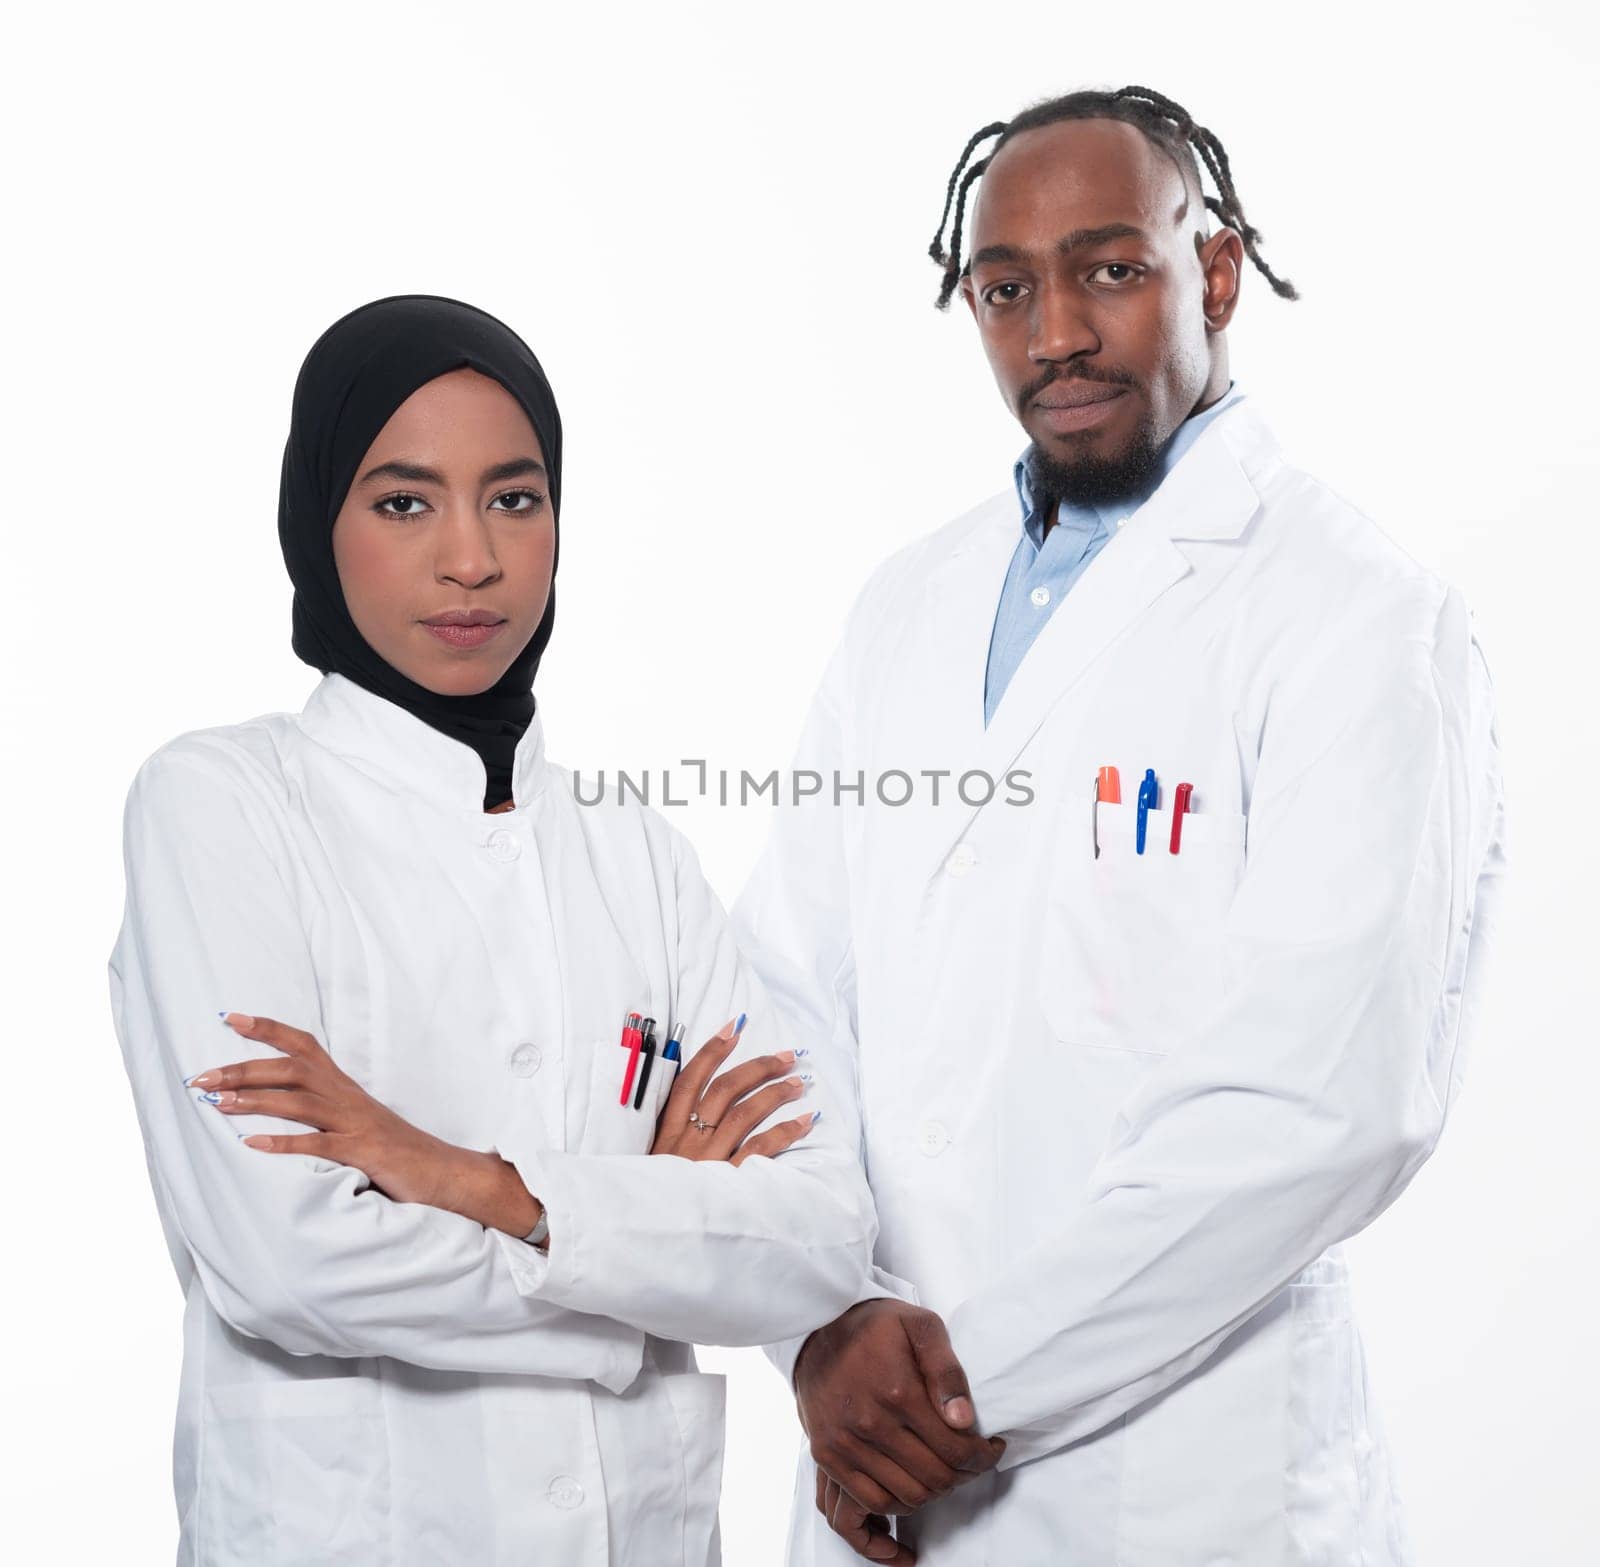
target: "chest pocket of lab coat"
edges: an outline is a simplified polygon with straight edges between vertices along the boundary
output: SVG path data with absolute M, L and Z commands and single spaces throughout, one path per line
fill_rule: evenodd
M 640 890 L 630 907 L 614 894 L 609 902 L 587 875 L 573 874 L 561 889 L 569 1061 L 567 1123 L 569 1148 L 588 1153 L 646 1153 L 652 1141 L 656 1109 L 663 1091 L 660 1049 L 665 1040 L 671 981 L 668 953 L 653 894 Z M 657 1017 L 657 1053 L 641 1109 L 632 1109 L 637 1074 L 626 1107 L 619 1102 L 629 1054 L 621 1044 L 623 1021 L 630 1009 Z
M 1184 816 L 1178 855 L 1170 853 L 1171 812 L 1149 811 L 1144 855 L 1136 853 L 1136 805 L 1102 803 L 1098 809 L 1099 857 L 1094 856 L 1093 801 L 1071 793 L 1064 799 L 1044 896 L 1039 959 L 1039 1000 L 1056 1038 L 1067 1044 L 1161 1055 L 1170 1052 L 1203 1013 L 1222 996 L 1226 964 L 1222 938 L 1224 919 L 1245 863 L 1245 817 L 1236 813 L 1195 812 Z
M 673 1063 L 661 1060 L 661 1049 L 665 1042 L 664 1031 L 658 1022 L 655 1056 L 640 1109 L 632 1108 L 638 1087 L 638 1074 L 644 1071 L 645 1059 L 642 1053 L 626 1107 L 619 1102 L 629 1054 L 619 1043 L 621 1031 L 619 1018 L 616 1039 L 591 1051 L 588 1111 L 581 1147 L 587 1153 L 648 1153 L 655 1134 L 657 1118 L 666 1101 L 674 1075 Z

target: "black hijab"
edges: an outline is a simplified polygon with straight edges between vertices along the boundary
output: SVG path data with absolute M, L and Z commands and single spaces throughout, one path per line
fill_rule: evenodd
M 366 451 L 397 408 L 424 383 L 465 365 L 500 382 L 522 405 L 541 443 L 556 537 L 552 576 L 559 556 L 561 424 L 553 394 L 534 354 L 516 333 L 496 318 L 463 302 L 433 294 L 387 296 L 351 311 L 328 328 L 309 349 L 296 382 L 280 481 L 279 538 L 293 587 L 292 646 L 297 656 L 323 673 L 335 671 L 474 749 L 486 767 L 485 809 L 510 797 L 514 749 L 534 715 L 533 677 L 550 636 L 555 608 L 554 584 L 542 619 L 528 642 L 493 687 L 474 695 L 442 695 L 414 682 L 381 658 L 359 632 L 348 612 L 332 550 L 332 528 Z

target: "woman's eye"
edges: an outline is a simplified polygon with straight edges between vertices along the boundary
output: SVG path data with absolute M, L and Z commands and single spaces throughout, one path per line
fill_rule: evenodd
M 1106 263 L 1095 269 L 1091 277 L 1104 273 L 1116 273 L 1121 275 L 1109 278 L 1111 283 L 1122 283 L 1132 279 L 1138 275 L 1137 269 L 1127 263 Z
M 386 497 L 376 504 L 381 514 L 396 517 L 415 517 L 427 506 L 422 497 L 409 494 L 400 494 Z M 384 510 L 391 506 L 401 508 L 396 510 Z
M 522 501 L 526 503 L 502 508 L 514 515 L 531 513 L 538 510 L 543 503 L 544 498 L 541 493 L 531 490 L 516 490 L 499 495 L 492 504 L 498 506 L 501 501 Z

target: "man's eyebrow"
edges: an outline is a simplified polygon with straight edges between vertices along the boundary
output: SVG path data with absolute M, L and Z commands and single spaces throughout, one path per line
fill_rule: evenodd
M 982 248 L 972 255 L 970 265 L 976 266 L 986 263 L 1025 263 L 1029 258 L 1029 254 L 1018 247 L 1005 244 L 993 244 Z
M 1076 250 L 1094 246 L 1119 239 L 1145 240 L 1147 236 L 1144 230 L 1130 224 L 1117 222 L 1096 227 L 1075 230 L 1058 241 L 1056 248 L 1058 254 L 1065 256 Z
M 1066 256 L 1077 250 L 1119 239 L 1145 240 L 1149 237 L 1141 228 L 1121 222 L 1071 231 L 1057 242 L 1055 250 L 1058 255 Z M 976 266 L 986 263 L 1010 263 L 1023 264 L 1031 260 L 1031 253 L 1013 245 L 996 244 L 983 247 L 972 255 L 971 265 Z
M 446 482 L 443 474 L 433 468 L 400 460 L 393 460 L 377 465 L 360 477 L 359 483 L 364 483 L 380 478 L 390 478 L 408 482 L 442 484 Z M 480 482 L 486 484 L 505 479 L 528 476 L 544 476 L 546 471 L 543 465 L 530 457 L 519 457 L 492 466 L 483 472 Z

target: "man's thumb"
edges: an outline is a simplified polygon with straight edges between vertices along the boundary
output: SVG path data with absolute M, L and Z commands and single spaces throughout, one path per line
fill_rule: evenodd
M 976 1419 L 966 1375 L 952 1348 L 945 1325 L 938 1316 L 929 1312 L 912 1335 L 913 1347 L 928 1395 L 947 1423 L 958 1430 L 970 1427 Z

